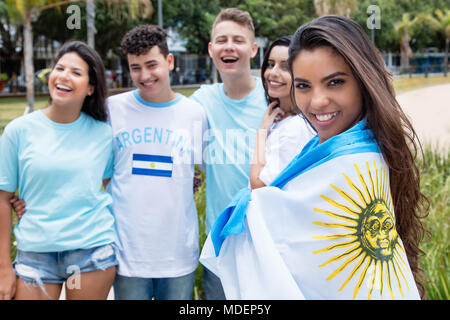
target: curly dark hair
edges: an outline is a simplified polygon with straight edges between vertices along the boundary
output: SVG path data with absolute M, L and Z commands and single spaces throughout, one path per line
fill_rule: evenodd
M 166 40 L 167 36 L 166 32 L 158 26 L 154 25 L 142 25 L 137 27 L 136 27 L 126 33 L 121 42 L 121 47 L 125 55 L 129 54 L 136 55 L 140 55 L 145 54 L 155 46 L 159 47 L 161 53 L 166 57 L 169 53 L 168 45 Z

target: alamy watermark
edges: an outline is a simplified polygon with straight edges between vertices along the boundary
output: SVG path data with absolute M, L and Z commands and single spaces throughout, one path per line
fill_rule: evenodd
M 81 289 L 81 271 L 79 266 L 77 265 L 71 265 L 67 267 L 66 273 L 71 274 L 71 276 L 67 279 L 66 283 L 66 287 L 69 289 L 77 289 L 77 290 Z
M 81 10 L 79 5 L 74 4 L 67 7 L 66 13 L 71 15 L 67 18 L 66 25 L 69 30 L 81 29 Z M 367 28 L 371 30 L 376 29 L 381 29 L 381 8 L 377 5 L 369 5 L 366 11 L 367 14 L 370 14 L 366 22 Z
M 379 6 L 375 5 L 370 5 L 367 9 L 366 13 L 371 15 L 367 18 L 366 24 L 368 29 L 370 30 L 377 29 L 381 29 L 381 10 Z
M 70 14 L 66 22 L 66 25 L 69 30 L 80 29 L 81 29 L 81 10 L 79 6 L 77 5 L 71 5 L 67 7 L 66 13 Z

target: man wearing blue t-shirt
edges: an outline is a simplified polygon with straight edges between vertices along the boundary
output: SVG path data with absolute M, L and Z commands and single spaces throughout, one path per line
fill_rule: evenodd
M 208 85 L 203 85 L 190 97 L 202 105 L 206 112 L 209 128 L 208 146 L 204 152 L 206 168 L 206 231 L 208 234 L 217 217 L 229 203 L 237 191 L 248 185 L 249 174 L 256 133 L 267 107 L 262 83 L 260 78 L 256 78 L 251 75 L 250 60 L 257 54 L 257 46 L 254 40 L 254 27 L 250 13 L 233 8 L 222 10 L 216 18 L 212 29 L 211 40 L 208 46 L 209 53 L 224 83 Z M 214 274 L 204 267 L 204 287 L 206 299 L 225 299 L 224 293 L 219 280 Z

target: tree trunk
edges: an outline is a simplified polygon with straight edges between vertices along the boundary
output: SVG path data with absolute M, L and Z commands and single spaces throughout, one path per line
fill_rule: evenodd
M 33 39 L 31 19 L 31 15 L 29 14 L 25 17 L 24 28 L 24 62 L 26 81 L 26 90 L 27 102 L 28 104 L 26 108 L 25 113 L 33 112 L 34 108 L 34 75 L 33 52 Z
M 448 69 L 448 53 L 449 47 L 450 37 L 446 37 L 445 46 L 444 66 L 444 76 L 447 77 Z
M 402 38 L 400 47 L 401 51 L 401 60 L 402 68 L 407 72 L 409 72 L 409 66 L 410 68 L 409 59 L 412 54 L 412 51 L 409 45 L 409 35 L 408 30 L 405 26 L 403 33 L 404 33 Z
M 408 66 L 409 64 L 408 59 L 407 48 L 403 39 L 400 45 L 401 62 L 402 72 L 408 72 Z
M 318 16 L 322 16 L 326 14 L 325 11 L 325 7 L 324 0 L 314 0 L 314 4 L 316 12 L 316 13 Z
M 345 16 L 350 19 L 351 9 L 352 8 L 348 7 L 345 9 Z
M 218 72 L 216 67 L 214 63 L 212 63 L 212 67 L 213 83 L 217 83 L 218 81 Z
M 87 31 L 87 43 L 91 48 L 95 49 L 95 35 L 96 31 L 95 24 L 95 5 L 94 0 L 87 0 L 86 3 L 86 9 L 87 17 L 86 15 Z

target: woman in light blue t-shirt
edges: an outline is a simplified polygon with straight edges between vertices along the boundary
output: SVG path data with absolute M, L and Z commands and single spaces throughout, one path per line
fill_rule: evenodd
M 0 299 L 58 299 L 64 282 L 66 286 L 66 298 L 71 299 L 106 299 L 114 279 L 117 262 L 114 250 L 114 219 L 108 207 L 112 201 L 110 196 L 101 189 L 102 181 L 111 177 L 113 167 L 112 132 L 108 123 L 105 103 L 106 89 L 103 63 L 98 54 L 84 43 L 73 41 L 64 45 L 57 56 L 55 65 L 49 77 L 49 90 L 51 98 L 50 106 L 14 120 L 6 127 L 0 143 Z M 14 264 L 10 258 L 11 207 L 10 201 L 17 189 L 19 198 L 26 202 L 27 211 L 14 228 L 18 251 Z

